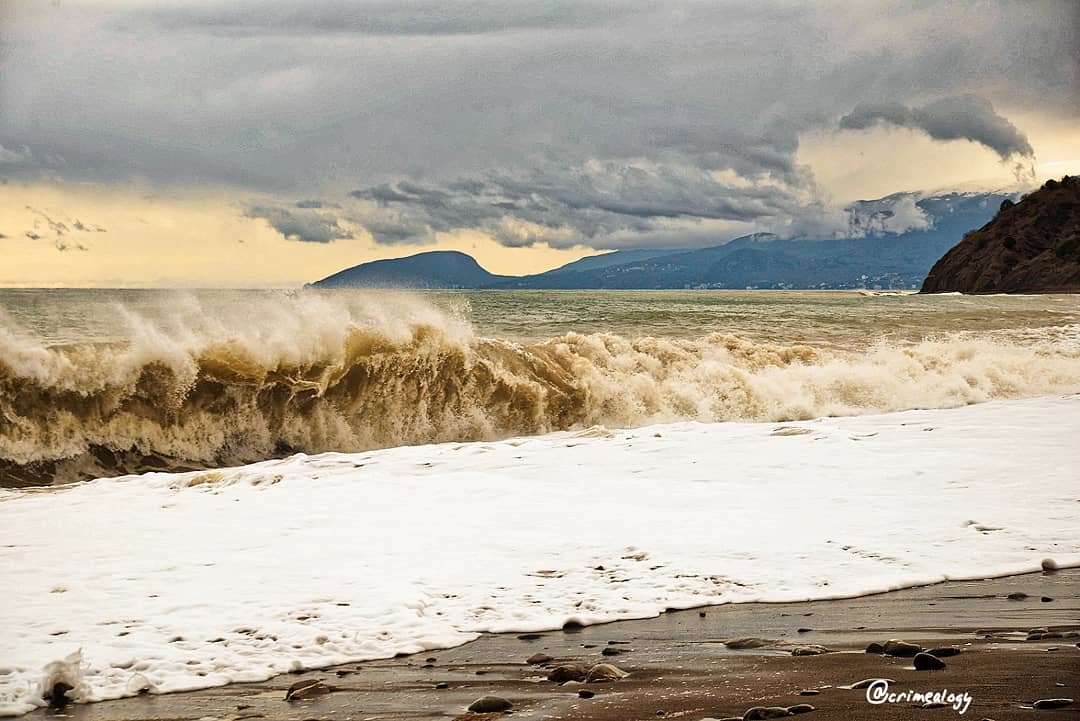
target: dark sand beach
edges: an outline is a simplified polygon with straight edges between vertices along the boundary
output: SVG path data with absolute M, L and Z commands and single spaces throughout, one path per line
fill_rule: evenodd
M 666 613 L 661 617 L 530 635 L 488 635 L 458 648 L 381 661 L 353 664 L 191 693 L 142 697 L 35 712 L 26 718 L 70 718 L 76 721 L 197 720 L 201 719 L 295 721 L 322 719 L 496 719 L 505 714 L 472 714 L 466 708 L 481 696 L 498 696 L 511 702 L 513 719 L 593 719 L 597 720 L 741 718 L 752 707 L 788 707 L 810 703 L 813 719 L 983 719 L 1080 718 L 1080 702 L 1055 710 L 1036 710 L 1032 704 L 1041 699 L 1080 697 L 1080 569 L 978 581 L 952 582 L 853 599 L 787 604 L 740 604 Z M 870 678 L 893 679 L 890 691 L 968 693 L 972 701 L 962 716 L 951 707 L 928 709 L 913 701 L 870 705 L 863 689 L 843 688 Z M 944 658 L 945 669 L 915 671 L 912 658 L 866 653 L 868 644 L 896 638 L 928 648 L 952 646 L 961 652 Z M 554 683 L 546 677 L 559 664 L 595 664 L 608 662 L 630 673 L 629 677 L 606 683 Z M 286 691 L 298 681 L 321 681 L 332 690 L 303 701 L 285 701 Z M 723 642 L 743 638 L 769 640 L 769 644 L 734 651 Z M 792 656 L 794 646 L 823 645 L 829 654 Z M 535 653 L 552 657 L 545 665 L 525 662 Z M 1049 636 L 1028 639 L 1034 629 Z

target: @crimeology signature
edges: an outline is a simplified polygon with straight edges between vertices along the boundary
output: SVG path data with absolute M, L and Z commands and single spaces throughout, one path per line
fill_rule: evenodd
M 889 680 L 879 679 L 867 686 L 866 697 L 868 703 L 875 705 L 899 703 L 923 703 L 948 704 L 961 715 L 967 711 L 973 699 L 969 693 L 950 692 L 947 688 L 939 690 L 923 691 L 906 690 L 897 692 L 889 690 Z

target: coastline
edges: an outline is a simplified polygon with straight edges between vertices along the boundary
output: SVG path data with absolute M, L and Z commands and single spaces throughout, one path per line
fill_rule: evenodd
M 1035 570 L 1042 558 L 1077 567 L 1074 455 L 1066 450 L 1080 420 L 1078 397 L 992 403 L 957 409 L 824 419 L 793 424 L 677 424 L 614 433 L 603 429 L 502 442 L 400 448 L 361 454 L 325 454 L 208 473 L 162 474 L 106 480 L 11 498 L 1 505 L 0 554 L 12 571 L 7 602 L 11 652 L 0 685 L 9 695 L 8 714 L 33 710 L 44 667 L 83 649 L 74 698 L 97 700 L 257 682 L 293 671 L 458 646 L 486 632 L 526 632 L 654 616 L 667 609 L 727 603 L 845 598 L 950 579 L 983 578 Z
M 1080 696 L 1080 637 L 1026 640 L 1029 629 L 1042 628 L 1065 635 L 1080 630 L 1080 568 L 975 581 L 954 581 L 851 599 L 792 603 L 745 603 L 669 612 L 658 617 L 549 632 L 523 639 L 521 634 L 485 634 L 475 641 L 447 650 L 279 676 L 262 683 L 241 683 L 205 690 L 69 706 L 61 712 L 38 710 L 24 719 L 69 718 L 78 721 L 194 721 L 198 719 L 292 721 L 307 719 L 489 719 L 503 714 L 470 714 L 465 708 L 476 699 L 492 694 L 511 701 L 517 719 L 616 719 L 741 717 L 749 707 L 810 704 L 818 711 L 811 718 L 921 719 L 926 718 L 1031 719 L 1031 704 L 1038 699 Z M 949 691 L 971 695 L 970 707 L 961 715 L 951 708 L 923 709 L 918 703 L 868 704 L 865 691 L 839 688 L 865 678 L 894 678 L 893 690 Z M 954 646 L 962 650 L 939 671 L 913 671 L 911 659 L 864 653 L 867 644 L 897 637 L 924 646 Z M 545 679 L 552 665 L 609 662 L 631 673 L 627 678 L 605 684 L 556 684 Z M 303 680 L 322 680 L 333 692 L 290 703 L 283 699 L 289 686 Z M 731 651 L 722 641 L 748 637 L 775 641 L 762 647 Z M 791 645 L 824 645 L 832 652 L 814 656 L 792 656 Z M 1080 717 L 1080 704 L 1049 712 L 1048 718 Z M 525 663 L 536 652 L 554 657 L 547 667 Z M 594 698 L 580 698 L 579 690 L 593 691 Z

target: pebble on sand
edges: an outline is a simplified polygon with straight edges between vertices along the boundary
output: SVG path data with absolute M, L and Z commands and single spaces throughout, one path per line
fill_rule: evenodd
M 945 658 L 957 655 L 961 653 L 960 647 L 950 646 L 948 647 L 943 647 L 931 648 L 925 652 L 938 658 Z
M 552 669 L 548 676 L 548 680 L 560 684 L 566 683 L 571 681 L 584 682 L 589 672 L 589 667 L 583 664 L 563 664 Z
M 512 708 L 513 704 L 505 698 L 494 696 L 485 696 L 478 699 L 468 706 L 468 711 L 475 713 L 494 713 L 506 711 Z
M 1047 710 L 1063 708 L 1067 707 L 1073 704 L 1074 700 L 1070 698 L 1056 698 L 1052 699 L 1042 699 L 1037 701 L 1033 704 L 1033 708 L 1040 710 Z
M 816 709 L 813 705 L 803 703 L 805 704 L 799 704 L 788 707 L 787 710 L 789 715 L 795 715 L 812 712 L 816 710 Z
M 1041 567 L 1044 572 L 1052 572 L 1058 570 L 1059 568 L 1058 564 L 1054 560 L 1050 558 L 1046 558 L 1041 561 Z
M 897 639 L 891 639 L 884 644 L 884 654 L 897 657 L 913 657 L 922 651 L 922 646 Z
M 754 637 L 734 638 L 723 642 L 726 647 L 732 650 L 738 650 L 759 648 L 772 645 L 776 642 L 772 640 Z
M 918 653 L 914 658 L 914 666 L 915 670 L 940 670 L 946 668 L 946 663 L 935 656 L 928 653 Z
M 807 645 L 802 645 L 794 647 L 791 652 L 791 656 L 815 656 L 830 653 L 829 649 L 823 646 L 815 644 L 811 644 Z
M 285 695 L 285 701 L 296 701 L 323 695 L 330 693 L 332 689 L 321 681 L 317 679 L 310 679 L 308 680 L 300 681 L 290 686 Z
M 530 656 L 526 661 L 527 664 L 532 665 L 542 665 L 550 662 L 554 659 L 547 654 L 537 653 Z
M 790 715 L 786 707 L 758 707 L 749 708 L 743 715 L 743 721 L 758 721 L 767 719 L 782 718 Z
M 864 689 L 879 681 L 884 681 L 889 684 L 893 684 L 897 682 L 892 679 L 868 678 L 856 682 L 847 687 L 854 690 Z
M 591 666 L 585 679 L 587 683 L 600 683 L 613 681 L 627 677 L 629 673 L 611 664 L 602 663 Z

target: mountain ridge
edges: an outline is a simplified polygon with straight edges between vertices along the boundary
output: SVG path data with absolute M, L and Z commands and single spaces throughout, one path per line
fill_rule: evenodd
M 684 248 L 619 250 L 589 256 L 545 272 L 522 276 L 505 276 L 489 273 L 468 255 L 454 251 L 434 251 L 397 259 L 374 261 L 349 268 L 312 284 L 316 288 L 374 287 L 502 289 L 668 289 L 691 288 L 838 288 L 919 289 L 933 264 L 968 231 L 989 221 L 999 204 L 1012 196 L 996 193 L 954 193 L 923 197 L 916 193 L 899 193 L 876 200 L 858 202 L 849 207 L 852 229 L 859 237 L 800 238 L 784 239 L 763 232 L 703 248 Z M 448 258 L 451 252 L 471 261 L 469 272 L 464 272 L 465 261 L 460 258 L 450 261 L 454 272 L 440 270 L 433 259 Z

